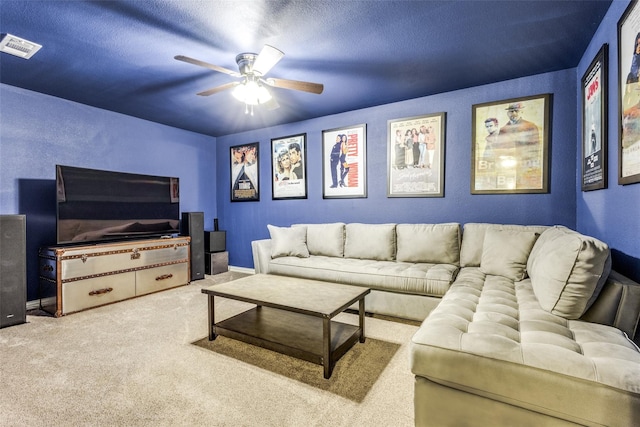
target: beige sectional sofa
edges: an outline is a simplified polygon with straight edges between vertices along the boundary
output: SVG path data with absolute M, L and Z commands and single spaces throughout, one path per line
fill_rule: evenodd
M 269 227 L 271 239 L 252 242 L 256 272 L 296 276 L 370 287 L 373 295 L 366 303 L 368 311 L 424 321 L 411 342 L 411 368 L 415 376 L 415 424 L 422 426 L 526 426 L 565 425 L 632 426 L 640 421 L 640 351 L 633 341 L 639 342 L 640 285 L 610 270 L 610 251 L 605 243 L 560 226 L 552 227 L 470 223 L 463 226 L 456 224 L 345 224 L 299 224 L 291 227 Z

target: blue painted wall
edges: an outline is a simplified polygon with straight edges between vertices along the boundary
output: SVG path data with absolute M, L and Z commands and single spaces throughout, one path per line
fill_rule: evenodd
M 236 266 L 253 267 L 250 246 L 252 240 L 268 237 L 267 224 L 286 226 L 298 222 L 368 222 L 372 223 L 395 222 L 488 222 L 526 224 L 560 224 L 576 228 L 576 179 L 575 168 L 577 132 L 575 124 L 577 119 L 576 98 L 577 83 L 575 68 L 396 103 L 285 125 L 217 138 L 218 213 L 221 229 L 227 229 L 227 246 L 230 252 L 230 263 Z M 474 104 L 552 92 L 550 193 L 518 195 L 470 195 L 471 153 L 471 125 L 472 105 Z M 387 140 L 387 120 L 446 111 L 445 198 L 386 198 Z M 322 199 L 321 130 L 367 123 L 367 161 L 368 197 L 363 199 Z M 299 133 L 307 133 L 307 156 L 308 200 L 271 200 L 270 139 Z M 260 142 L 260 202 L 230 202 L 229 146 Z
M 0 214 L 27 214 L 27 240 L 28 300 L 37 300 L 37 257 L 38 247 L 55 244 L 55 164 L 138 173 L 180 177 L 181 197 L 180 207 L 182 211 L 204 211 L 206 219 L 211 221 L 216 214 L 216 196 L 215 173 L 216 155 L 214 138 L 150 122 L 6 85 L 0 83 Z
M 619 119 L 618 96 L 618 57 L 617 24 L 629 3 L 625 1 L 614 1 L 611 6 L 577 68 L 577 81 L 579 82 L 604 42 L 609 45 L 608 122 L 608 188 L 596 191 L 582 192 L 580 186 L 576 187 L 577 209 L 577 227 L 579 231 L 600 238 L 611 246 L 613 254 L 614 269 L 640 282 L 640 184 L 626 185 L 618 185 L 618 157 Z M 577 106 L 578 119 L 576 132 L 581 136 L 581 102 Z M 581 162 L 578 154 L 576 165 L 576 179 L 580 184 Z M 581 100 L 582 95 L 580 83 L 578 83 L 576 99 Z
M 577 68 L 452 92 L 239 134 L 213 138 L 165 126 L 0 84 L 0 214 L 28 214 L 28 238 L 29 300 L 37 299 L 37 247 L 55 242 L 55 187 L 54 164 L 61 164 L 140 173 L 179 176 L 181 180 L 181 211 L 205 211 L 205 229 L 212 229 L 213 218 L 219 218 L 220 228 L 226 230 L 231 265 L 251 268 L 253 264 L 250 247 L 251 240 L 268 237 L 267 224 L 286 225 L 298 222 L 481 222 L 536 224 L 561 224 L 600 238 L 611 245 L 614 255 L 614 267 L 636 280 L 640 280 L 640 214 L 640 184 L 621 186 L 617 184 L 617 23 L 628 2 L 614 2 Z M 471 139 L 471 108 L 473 104 L 543 93 L 553 93 L 551 121 L 550 193 L 523 195 L 470 195 Z M 444 198 L 386 198 L 387 142 L 387 120 L 438 112 L 447 113 Z M 609 139 L 609 189 L 589 192 L 580 191 L 581 90 L 580 79 L 603 42 L 610 44 Z M 322 199 L 321 130 L 367 123 L 367 153 L 368 197 L 363 199 Z M 298 133 L 307 133 L 308 198 L 304 200 L 271 200 L 270 139 Z M 230 203 L 229 146 L 259 142 L 261 156 L 259 161 L 261 200 L 257 202 Z

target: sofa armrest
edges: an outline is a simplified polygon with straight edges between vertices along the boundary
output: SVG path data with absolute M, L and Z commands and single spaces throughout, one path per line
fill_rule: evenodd
M 640 284 L 612 270 L 605 284 L 598 297 L 593 304 L 580 319 L 586 321 L 613 326 L 623 331 L 637 344 L 640 342 L 640 332 L 639 328 L 640 314 Z
M 269 274 L 269 263 L 271 259 L 271 239 L 264 239 L 262 240 L 251 241 L 253 259 L 254 263 L 254 269 L 256 274 Z

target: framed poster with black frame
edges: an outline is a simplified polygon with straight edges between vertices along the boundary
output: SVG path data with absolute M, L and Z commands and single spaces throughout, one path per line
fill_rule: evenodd
M 548 193 L 549 135 L 550 124 L 549 117 L 551 98 L 550 93 L 532 96 L 474 105 L 472 107 L 472 155 L 471 194 L 503 194 Z
M 293 135 L 280 138 L 271 139 L 272 173 L 272 199 L 276 200 L 281 199 L 307 199 L 306 162 L 306 132 L 305 134 Z
M 618 84 L 619 106 L 618 183 L 622 185 L 631 184 L 640 182 L 640 7 L 637 0 L 633 0 L 627 8 L 618 23 L 618 65 L 619 73 Z
M 387 162 L 387 197 L 444 197 L 444 173 L 445 133 L 445 112 L 392 120 L 388 120 Z
M 323 198 L 367 198 L 366 167 L 366 124 L 352 126 L 327 130 L 323 130 L 323 144 L 322 148 L 323 170 Z
M 607 120 L 608 45 L 604 44 L 598 52 L 582 78 L 582 163 L 582 191 L 587 191 L 607 188 Z
M 248 201 L 259 201 L 259 157 L 258 142 L 247 144 L 234 146 L 230 147 L 230 172 L 231 202 Z

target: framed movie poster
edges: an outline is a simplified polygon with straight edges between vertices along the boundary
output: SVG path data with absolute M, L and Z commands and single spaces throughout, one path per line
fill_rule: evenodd
M 367 198 L 366 173 L 366 124 L 361 124 L 354 126 L 323 131 L 323 145 L 322 149 L 323 167 L 323 198 Z
M 259 175 L 258 160 L 259 156 L 258 149 L 258 142 L 249 144 L 230 147 L 231 175 L 230 184 L 231 182 L 231 202 L 242 201 L 259 201 Z
M 496 102 L 472 105 L 472 159 L 471 194 L 495 194 L 548 193 L 548 174 L 549 114 L 551 98 L 550 93 L 528 97 L 509 99 Z
M 619 87 L 619 145 L 618 149 L 619 163 L 618 184 L 624 184 L 640 183 L 640 7 L 637 0 L 633 0 L 629 5 L 618 23 L 618 61 L 619 77 L 618 81 Z
M 582 191 L 586 191 L 607 188 L 607 93 L 608 45 L 604 43 L 585 73 L 582 79 L 582 153 Z
M 445 141 L 445 113 L 419 116 L 388 121 L 388 136 L 387 197 L 444 197 L 444 163 Z
M 273 139 L 271 141 L 272 175 L 272 199 L 286 199 L 307 198 L 306 161 L 306 134 L 301 134 Z

